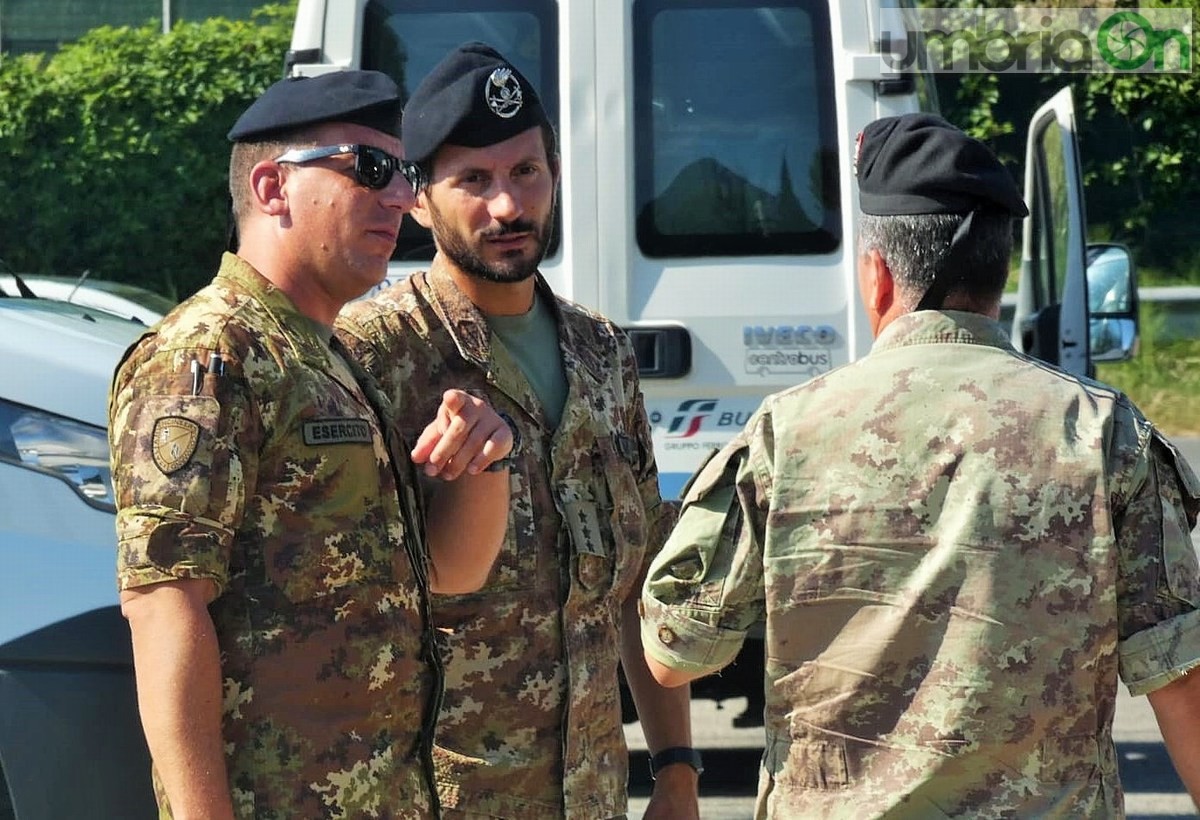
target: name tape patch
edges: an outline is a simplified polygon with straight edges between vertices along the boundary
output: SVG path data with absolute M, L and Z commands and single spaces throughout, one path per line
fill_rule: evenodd
M 351 443 L 372 443 L 374 439 L 371 426 L 368 422 L 360 419 L 322 419 L 303 423 L 303 442 L 308 446 Z

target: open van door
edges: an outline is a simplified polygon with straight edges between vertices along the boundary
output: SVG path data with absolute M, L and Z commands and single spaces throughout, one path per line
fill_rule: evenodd
M 1036 112 L 1029 128 L 1025 169 L 1025 197 L 1031 213 L 1023 223 L 1022 256 L 1018 297 L 1013 321 L 1012 342 L 1017 349 L 1078 375 L 1088 375 L 1089 355 L 1084 198 L 1071 90 L 1065 87 Z

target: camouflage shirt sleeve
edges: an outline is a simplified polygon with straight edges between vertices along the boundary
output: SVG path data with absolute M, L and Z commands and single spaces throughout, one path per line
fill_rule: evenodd
M 1118 601 L 1120 675 L 1132 694 L 1139 695 L 1158 689 L 1200 665 L 1200 568 L 1190 534 L 1200 511 L 1200 482 L 1177 449 L 1134 410 L 1132 423 L 1115 425 L 1110 461 L 1119 467 L 1114 485 L 1114 522 L 1119 564 Z
M 770 494 L 772 453 L 770 415 L 761 409 L 742 432 L 700 468 L 685 492 L 679 522 L 651 566 L 642 593 L 642 638 L 645 651 L 665 666 L 702 674 L 722 668 L 735 658 L 750 628 L 765 617 L 764 562 L 765 515 Z
M 117 503 L 118 585 L 121 590 L 172 580 L 200 578 L 214 580 L 220 593 L 228 583 L 233 537 L 245 510 L 247 484 L 252 483 L 257 463 L 257 417 L 239 368 L 232 366 L 220 377 L 206 373 L 196 394 L 189 365 L 193 359 L 207 363 L 215 353 L 231 364 L 239 359 L 227 350 L 163 348 L 148 339 L 118 369 L 111 394 L 109 435 Z

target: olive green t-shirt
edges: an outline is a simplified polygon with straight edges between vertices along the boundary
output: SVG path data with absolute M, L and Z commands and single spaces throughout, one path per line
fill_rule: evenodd
M 523 315 L 488 315 L 486 319 L 490 328 L 517 363 L 542 405 L 547 420 L 554 428 L 558 427 L 568 390 L 558 343 L 558 332 L 553 314 L 541 298 L 535 297 L 532 308 Z

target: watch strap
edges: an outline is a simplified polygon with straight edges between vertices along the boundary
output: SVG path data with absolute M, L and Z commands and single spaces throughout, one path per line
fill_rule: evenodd
M 510 470 L 514 468 L 517 460 L 515 454 L 511 452 L 505 456 L 490 463 L 482 469 L 482 472 L 499 472 L 505 470 Z
M 650 759 L 650 769 L 651 777 L 655 778 L 660 770 L 666 766 L 677 763 L 683 763 L 692 767 L 698 775 L 702 773 L 704 769 L 701 755 L 699 751 L 692 747 L 669 747 L 652 755 Z

